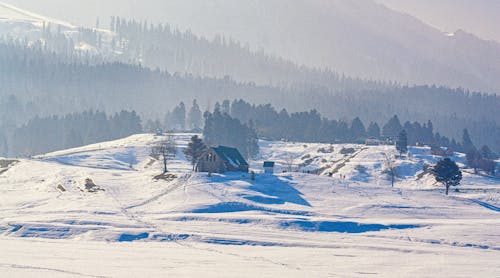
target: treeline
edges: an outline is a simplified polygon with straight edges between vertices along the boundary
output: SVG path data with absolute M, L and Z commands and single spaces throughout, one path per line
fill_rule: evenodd
M 143 119 L 159 119 L 164 122 L 164 111 L 173 111 L 174 105 L 182 101 L 188 103 L 193 99 L 197 99 L 202 111 L 213 107 L 213 101 L 228 98 L 234 99 L 243 98 L 253 103 L 270 103 L 280 110 L 285 107 L 289 113 L 314 109 L 324 117 L 332 119 L 352 119 L 358 116 L 367 126 L 371 121 L 381 123 L 397 114 L 402 123 L 409 120 L 421 123 L 431 119 L 435 129 L 440 131 L 440 135 L 450 138 L 459 138 L 463 129 L 467 128 L 474 135 L 478 145 L 488 145 L 496 152 L 500 152 L 500 97 L 495 95 L 475 94 L 459 89 L 455 90 L 447 88 L 431 86 L 402 87 L 396 86 L 386 89 L 346 90 L 310 85 L 303 85 L 285 89 L 271 86 L 259 86 L 249 83 L 240 83 L 230 79 L 202 78 L 186 75 L 179 75 L 135 65 L 117 63 L 107 64 L 88 64 L 84 61 L 69 62 L 69 60 L 41 49 L 35 49 L 17 44 L 0 44 L 0 103 L 14 95 L 23 108 L 18 110 L 9 109 L 11 114 L 0 119 L 0 129 L 8 128 L 11 115 L 16 115 L 16 125 L 22 124 L 36 115 L 42 117 L 56 113 L 60 115 L 92 109 L 114 113 L 124 109 L 137 111 Z
M 205 143 L 211 146 L 228 146 L 237 148 L 245 158 L 250 158 L 254 157 L 259 153 L 258 140 L 258 136 L 251 122 L 247 124 L 243 124 L 237 119 L 233 118 L 226 113 L 222 113 L 217 107 L 213 113 L 207 112 L 204 114 L 205 122 L 203 133 Z
M 429 120 L 424 123 L 406 121 L 402 124 L 399 118 L 396 114 L 385 122 L 379 123 L 372 121 L 366 124 L 358 117 L 350 121 L 324 118 L 317 110 L 302 112 L 289 113 L 285 108 L 278 112 L 271 104 L 259 105 L 254 105 L 242 100 L 236 100 L 232 102 L 225 100 L 222 104 L 216 103 L 214 113 L 228 117 L 232 117 L 255 129 L 259 137 L 271 140 L 281 140 L 303 142 L 342 143 L 364 143 L 367 138 L 395 141 L 400 132 L 406 130 L 408 145 L 428 145 L 434 147 L 447 147 L 456 151 L 467 152 L 475 147 L 468 130 L 464 129 L 461 141 L 446 137 L 435 131 L 433 123 Z M 491 149 L 483 145 L 482 149 Z
M 40 118 L 36 117 L 20 127 L 14 129 L 11 134 L 0 134 L 0 150 L 4 155 L 30 157 L 30 156 L 68 148 L 78 147 L 89 144 L 117 139 L 142 132 L 141 119 L 135 112 L 122 111 L 111 116 L 99 111 L 86 111 L 81 113 L 75 113 L 67 115 L 63 117 L 56 116 Z
M 167 69 L 172 72 L 188 72 L 194 75 L 222 77 L 229 75 L 237 80 L 242 80 L 262 84 L 288 87 L 295 84 L 313 84 L 341 89 L 379 89 L 386 88 L 390 83 L 357 79 L 344 76 L 329 70 L 322 70 L 301 66 L 284 59 L 268 55 L 261 51 L 251 51 L 248 45 L 243 45 L 239 42 L 222 36 L 217 36 L 213 39 L 209 39 L 196 35 L 189 31 L 181 31 L 166 24 L 149 24 L 148 22 L 112 17 L 110 29 L 118 35 L 112 42 L 112 49 L 120 48 L 125 59 L 132 60 L 141 57 L 141 63 L 152 68 Z

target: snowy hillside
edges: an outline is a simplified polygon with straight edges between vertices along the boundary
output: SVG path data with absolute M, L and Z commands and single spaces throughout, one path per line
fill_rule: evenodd
M 378 146 L 312 144 L 261 141 L 261 158 L 251 162 L 252 169 L 258 173 L 254 182 L 248 175 L 239 173 L 209 176 L 204 173 L 194 173 L 180 150 L 177 158 L 169 163 L 170 175 L 160 178 L 161 164 L 149 156 L 151 146 L 161 138 L 153 135 L 143 134 L 119 140 L 49 154 L 29 160 L 0 160 L 0 271 L 8 276 L 72 276 L 115 277 L 162 276 L 166 275 L 215 277 L 256 276 L 268 277 L 332 276 L 431 276 L 470 277 L 479 273 L 486 278 L 500 275 L 498 260 L 500 253 L 500 181 L 465 173 L 462 185 L 446 197 L 443 189 L 422 171 L 425 164 L 433 164 L 438 160 L 425 148 L 412 148 L 410 158 L 395 161 L 400 175 L 394 189 L 383 172 L 385 155 L 393 152 L 392 147 Z M 260 174 L 263 160 L 272 160 L 278 163 L 275 175 Z M 185 148 L 191 134 L 176 134 L 179 149 Z M 289 167 L 302 172 L 281 173 Z M 50 263 L 40 255 L 51 256 Z M 230 272 L 233 268 L 241 269 L 238 273 Z M 344 154 L 348 148 L 352 148 L 351 153 Z
M 67 47 L 66 43 L 59 45 L 61 41 L 53 37 L 61 35 L 71 40 L 74 44 L 74 50 L 95 54 L 104 51 L 109 55 L 112 54 L 107 46 L 112 40 L 115 35 L 108 30 L 100 29 L 84 29 L 71 23 L 30 12 L 5 3 L 0 2 L 0 37 L 26 40 L 31 44 L 41 42 L 53 50 L 57 49 L 59 51 Z M 96 38 L 100 37 L 102 46 L 98 48 Z M 50 40 L 47 36 L 51 36 Z M 94 35 L 89 35 L 90 32 Z

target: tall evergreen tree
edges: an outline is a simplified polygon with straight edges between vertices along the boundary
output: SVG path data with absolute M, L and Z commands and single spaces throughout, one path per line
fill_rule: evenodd
M 374 122 L 371 122 L 367 130 L 367 135 L 370 137 L 377 139 L 379 139 L 381 134 L 380 128 L 378 124 Z
M 473 149 L 474 148 L 475 150 L 475 147 L 473 143 L 469 134 L 468 128 L 463 130 L 462 141 L 462 151 L 467 152 Z
M 186 119 L 186 110 L 184 102 L 181 102 L 178 106 L 173 109 L 171 116 L 171 120 L 172 128 L 183 131 L 184 129 L 185 131 Z
M 350 132 L 351 138 L 356 141 L 357 140 L 361 140 L 366 138 L 366 130 L 364 125 L 358 116 L 352 122 Z
M 193 130 L 197 130 L 201 128 L 202 126 L 202 113 L 200 108 L 196 100 L 196 98 L 193 102 L 192 106 L 188 114 L 189 127 Z
M 198 137 L 198 135 L 194 135 L 189 143 L 187 147 L 184 151 L 184 153 L 186 157 L 191 163 L 193 167 L 193 171 L 200 157 L 207 151 L 207 147 L 201 138 Z
M 241 152 L 244 157 L 249 158 L 254 156 L 258 153 L 257 134 L 253 127 L 243 124 L 238 120 L 233 118 L 227 114 L 221 114 L 219 110 L 215 110 L 213 113 L 205 112 L 205 123 L 203 135 L 206 143 L 210 145 L 222 145 L 236 148 Z M 253 125 L 251 121 L 249 125 Z
M 403 128 L 401 124 L 397 115 L 394 115 L 383 127 L 382 131 L 382 135 L 385 137 L 392 138 L 396 138 L 397 135 L 401 132 Z
M 402 130 L 399 134 L 396 143 L 396 149 L 400 152 L 400 156 L 402 156 L 402 154 L 407 152 L 408 150 L 408 141 L 407 134 L 405 130 Z

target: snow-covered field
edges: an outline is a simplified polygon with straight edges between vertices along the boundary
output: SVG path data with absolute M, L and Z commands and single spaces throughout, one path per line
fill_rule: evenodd
M 46 155 L 30 160 L 20 160 L 0 169 L 0 271 L 2 277 L 65 277 L 69 276 L 110 277 L 246 277 L 250 276 L 267 277 L 339 276 L 344 277 L 380 276 L 407 277 L 500 277 L 500 180 L 466 174 L 458 192 L 452 191 L 445 197 L 443 188 L 422 172 L 423 166 L 437 161 L 426 148 L 412 148 L 410 158 L 395 161 L 400 175 L 393 189 L 384 171 L 385 153 L 393 153 L 393 147 L 381 146 L 335 145 L 273 142 L 261 141 L 261 157 L 250 165 L 258 173 L 255 182 L 246 174 L 209 175 L 190 171 L 191 167 L 180 152 L 177 158 L 169 163 L 172 178 L 154 180 L 161 171 L 161 164 L 149 157 L 151 145 L 162 138 L 146 134 Z M 276 175 L 260 174 L 263 160 L 273 160 L 278 162 Z M 176 138 L 181 149 L 187 145 L 190 134 L 177 134 Z M 343 147 L 354 148 L 354 153 L 346 155 L 339 154 Z M 287 167 L 319 175 L 298 172 L 282 173 Z M 455 160 L 463 161 L 462 155 Z

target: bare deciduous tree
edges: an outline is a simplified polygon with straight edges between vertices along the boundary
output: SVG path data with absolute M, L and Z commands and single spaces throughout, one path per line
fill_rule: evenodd
M 168 171 L 167 166 L 169 158 L 170 159 L 175 158 L 177 151 L 177 146 L 173 136 L 172 135 L 168 135 L 166 139 L 159 142 L 154 146 L 152 148 L 151 152 L 151 156 L 157 159 L 162 159 L 163 163 L 163 173 L 167 173 Z
M 287 154 L 284 160 L 285 162 L 286 167 L 288 172 L 292 172 L 293 171 L 293 167 L 295 164 L 295 159 L 293 155 L 294 154 L 288 153 L 290 154 Z
M 397 169 L 395 164 L 396 162 L 393 156 L 389 154 L 385 153 L 384 154 L 385 158 L 383 168 L 383 173 L 387 174 L 389 177 L 391 181 L 391 186 L 394 187 L 395 180 L 397 176 Z

